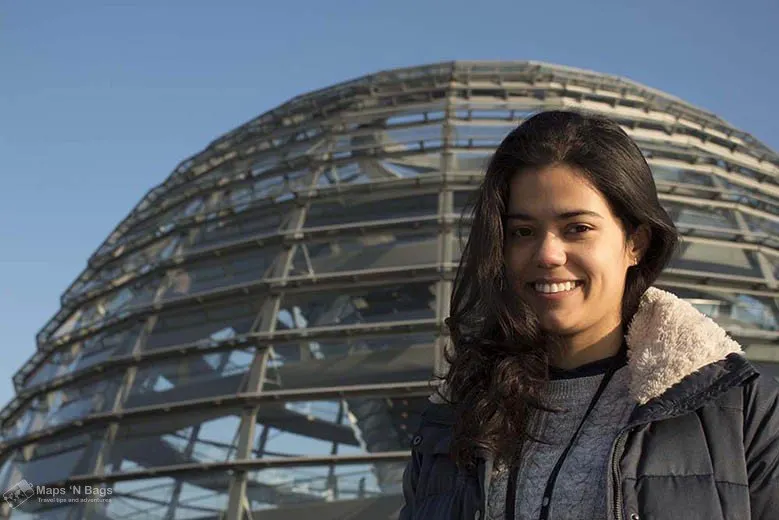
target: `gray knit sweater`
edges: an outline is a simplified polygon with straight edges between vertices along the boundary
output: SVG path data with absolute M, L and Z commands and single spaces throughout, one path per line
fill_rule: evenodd
M 612 444 L 619 430 L 626 425 L 635 403 L 628 395 L 628 372 L 626 366 L 616 371 L 583 427 L 580 437 L 567 456 L 557 477 L 551 500 L 549 518 L 555 520 L 599 520 L 605 518 L 606 482 L 608 458 Z M 566 410 L 558 413 L 539 412 L 534 424 L 535 434 L 550 444 L 531 442 L 524 448 L 518 472 L 515 508 L 515 520 L 537 520 L 541 511 L 544 490 L 549 476 L 584 415 L 604 375 L 593 375 L 579 378 L 554 380 L 549 383 L 546 401 L 553 406 Z M 488 496 L 488 520 L 504 520 L 508 473 L 504 467 L 497 466 L 491 480 Z

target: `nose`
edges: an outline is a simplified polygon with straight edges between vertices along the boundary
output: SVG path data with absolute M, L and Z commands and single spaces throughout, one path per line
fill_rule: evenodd
M 545 268 L 549 268 L 564 265 L 567 257 L 563 242 L 556 236 L 552 233 L 546 233 L 544 237 L 538 241 L 538 248 L 536 252 L 536 262 L 538 267 Z

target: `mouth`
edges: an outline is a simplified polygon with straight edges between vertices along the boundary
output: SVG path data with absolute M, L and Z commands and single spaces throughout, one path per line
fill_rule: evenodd
M 571 293 L 575 291 L 580 287 L 584 285 L 584 281 L 580 280 L 572 280 L 570 281 L 552 283 L 538 282 L 530 282 L 527 285 L 532 292 L 540 296 L 549 297 L 560 297 Z

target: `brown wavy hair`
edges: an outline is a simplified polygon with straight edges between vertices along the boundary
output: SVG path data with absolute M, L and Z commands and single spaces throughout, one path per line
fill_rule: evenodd
M 616 123 L 603 117 L 563 111 L 541 112 L 522 123 L 503 140 L 489 162 L 484 179 L 469 206 L 472 222 L 454 283 L 451 301 L 451 315 L 446 321 L 452 339 L 445 355 L 449 368 L 439 389 L 440 396 L 454 408 L 457 419 L 453 431 L 451 453 L 458 466 L 472 469 L 480 452 L 488 451 L 499 461 L 511 464 L 518 458 L 523 444 L 532 437 L 529 427 L 531 414 L 542 407 L 539 397 L 548 381 L 550 352 L 563 347 L 561 338 L 545 333 L 530 306 L 513 291 L 504 266 L 504 215 L 508 207 L 510 179 L 523 171 L 562 163 L 577 168 L 604 196 L 626 231 L 626 239 L 643 223 L 652 230 L 649 247 L 639 263 L 628 270 L 622 304 L 623 332 L 636 311 L 641 297 L 670 261 L 678 245 L 678 234 L 673 222 L 660 204 L 651 171 L 638 146 Z

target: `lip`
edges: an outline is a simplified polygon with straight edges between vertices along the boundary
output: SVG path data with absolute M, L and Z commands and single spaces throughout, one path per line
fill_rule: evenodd
M 576 282 L 583 282 L 579 279 L 574 279 L 552 278 L 539 278 L 528 282 L 532 284 L 539 283 L 555 283 Z

